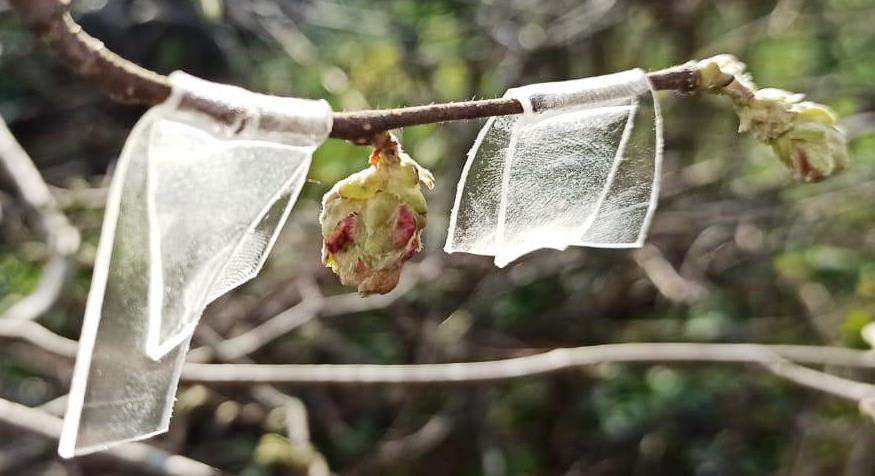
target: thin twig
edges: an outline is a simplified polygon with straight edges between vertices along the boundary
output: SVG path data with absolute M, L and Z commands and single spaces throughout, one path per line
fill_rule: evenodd
M 875 385 L 851 380 L 802 366 L 781 358 L 777 358 L 770 361 L 761 363 L 765 368 L 774 374 L 800 385 L 860 403 L 868 401 L 875 397 Z
M 875 367 L 875 353 L 831 347 L 743 344 L 652 343 L 626 343 L 559 349 L 528 356 L 493 361 L 439 364 L 391 365 L 283 365 L 187 364 L 181 378 L 187 381 L 218 384 L 291 383 L 346 385 L 381 384 L 460 384 L 481 383 L 541 375 L 604 363 L 643 363 L 666 362 L 701 363 L 709 362 L 758 364 L 775 375 L 797 384 L 857 403 L 861 412 L 875 419 L 875 385 L 852 380 L 802 366 L 792 361 L 823 365 Z
M 32 160 L 10 131 L 4 119 L 0 116 L 0 163 L 11 180 L 23 202 L 35 209 L 41 209 L 55 206 L 54 199 L 47 184 L 46 184 Z
M 304 299 L 295 305 L 240 335 L 211 345 L 192 349 L 187 359 L 191 362 L 206 362 L 213 353 L 225 361 L 232 361 L 251 354 L 278 338 L 304 325 L 317 317 L 325 317 L 345 315 L 385 308 L 402 297 L 422 280 L 434 278 L 439 272 L 441 266 L 434 260 L 426 260 L 413 266 L 409 266 L 403 270 L 401 285 L 390 293 L 362 298 L 357 292 L 325 297 L 318 295 Z
M 78 343 L 75 341 L 57 334 L 53 332 L 36 322 L 29 320 L 14 320 L 0 319 L 0 338 L 14 338 L 28 342 L 39 348 L 61 356 L 73 359 L 76 357 Z
M 761 344 L 659 343 L 608 344 L 558 349 L 519 357 L 489 361 L 434 364 L 387 365 L 381 364 L 209 364 L 187 363 L 181 377 L 186 382 L 233 384 L 278 383 L 348 385 L 381 384 L 458 384 L 491 382 L 547 374 L 605 363 L 745 363 L 762 365 L 774 373 L 803 385 L 809 385 L 803 373 L 795 370 L 785 371 L 790 363 L 839 367 L 875 368 L 875 352 L 828 346 Z M 16 338 L 27 341 L 49 352 L 73 359 L 75 342 L 53 333 L 34 321 L 0 323 L 0 338 Z M 866 384 L 857 386 L 840 395 L 845 398 L 860 397 Z
M 840 347 L 761 344 L 651 343 L 622 343 L 556 349 L 526 356 L 490 361 L 435 364 L 386 365 L 380 364 L 209 364 L 187 363 L 183 369 L 182 380 L 188 382 L 239 385 L 251 385 L 256 383 L 345 385 L 430 384 L 465 384 L 490 382 L 542 375 L 605 363 L 715 363 L 758 364 L 778 376 L 804 386 L 847 399 L 857 401 L 865 412 L 875 414 L 875 385 L 850 380 L 798 365 L 802 364 L 845 367 L 875 368 L 875 352 Z M 72 358 L 67 340 L 31 321 L 21 321 L 0 327 L 0 337 L 24 339 L 47 351 Z
M 351 469 L 345 472 L 350 476 L 354 476 L 362 474 L 377 474 L 381 468 L 385 468 L 402 461 L 412 461 L 429 452 L 444 441 L 456 426 L 456 415 L 463 400 L 456 398 L 448 400 L 440 411 L 428 418 L 426 422 L 410 434 L 382 441 L 370 451 L 368 456 Z
M 871 368 L 875 368 L 875 353 L 835 347 L 752 344 L 656 343 L 622 343 L 557 349 L 527 356 L 492 361 L 436 364 L 388 365 L 281 364 L 277 365 L 187 364 L 181 377 L 186 381 L 230 384 L 273 383 L 343 384 L 351 385 L 372 384 L 453 384 L 490 382 L 546 374 L 605 363 L 643 363 L 666 362 L 703 363 L 709 362 L 730 363 L 775 364 L 788 360 L 805 364 Z
M 642 268 L 659 292 L 669 300 L 684 303 L 694 303 L 704 297 L 707 293 L 707 289 L 697 282 L 684 278 L 665 257 L 660 250 L 653 245 L 648 244 L 641 248 L 633 251 L 632 255 L 638 266 Z
M 265 406 L 273 408 L 282 408 L 285 414 L 288 440 L 291 444 L 300 448 L 306 448 L 308 469 L 307 476 L 324 476 L 332 473 L 323 455 L 315 447 L 310 440 L 310 434 L 306 408 L 300 399 L 284 393 L 271 385 L 260 384 L 252 386 L 251 391 L 252 395 Z M 204 327 L 203 335 L 208 342 L 208 346 L 215 346 L 220 342 L 221 336 L 209 327 Z M 224 362 L 253 363 L 249 357 L 243 356 L 233 359 L 228 359 L 226 355 L 218 352 L 218 357 Z
M 65 215 L 61 212 L 41 175 L 31 159 L 11 133 L 4 120 L 0 117 L 0 169 L 4 170 L 16 188 L 21 199 L 38 218 L 39 225 L 47 243 L 50 256 L 43 269 L 35 290 L 14 304 L 0 316 L 0 320 L 32 320 L 42 315 L 57 301 L 74 265 L 74 255 L 79 246 L 80 236 L 77 229 L 72 226 Z
M 84 32 L 68 13 L 68 0 L 11 0 L 12 5 L 25 25 L 33 31 L 49 49 L 79 76 L 97 84 L 119 103 L 155 105 L 165 100 L 172 90 L 168 78 L 126 60 L 105 48 L 103 43 Z M 523 113 L 522 105 L 516 99 L 500 98 L 408 107 L 395 109 L 334 113 L 331 137 L 351 140 L 357 143 L 367 143 L 372 136 L 379 132 L 408 126 Z M 655 89 L 688 93 L 698 91 L 701 78 L 694 67 L 681 67 L 649 73 L 649 78 Z M 211 102 L 189 100 L 184 106 L 202 111 L 229 123 L 233 123 L 238 112 Z M 263 119 L 279 129 L 285 121 L 283 117 L 267 117 Z
M 143 472 L 156 475 L 203 476 L 220 474 L 219 470 L 202 463 L 180 455 L 175 455 L 141 443 L 131 443 L 115 447 L 104 452 L 86 458 L 109 458 L 128 467 L 135 472 Z M 60 437 L 62 423 L 60 419 L 38 410 L 6 400 L 0 398 L 0 423 L 54 440 Z

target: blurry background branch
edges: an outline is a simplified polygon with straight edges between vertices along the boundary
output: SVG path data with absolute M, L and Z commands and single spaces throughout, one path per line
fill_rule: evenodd
M 875 385 L 857 382 L 801 366 L 796 363 L 834 367 L 875 368 L 875 353 L 839 347 L 765 344 L 651 343 L 621 343 L 557 349 L 535 354 L 491 361 L 403 365 L 329 364 L 257 364 L 246 358 L 242 352 L 229 355 L 218 354 L 224 361 L 241 360 L 249 363 L 208 364 L 190 363 L 185 366 L 182 376 L 183 381 L 198 383 L 249 385 L 261 383 L 347 385 L 376 385 L 385 384 L 422 385 L 473 384 L 523 378 L 609 363 L 739 363 L 756 364 L 787 380 L 840 397 L 860 402 L 875 398 Z M 0 322 L 0 337 L 22 339 L 47 351 L 69 358 L 75 357 L 71 347 L 74 343 L 34 323 Z M 212 336 L 210 346 L 218 346 L 218 336 Z M 276 392 L 262 385 L 260 392 Z
M 297 304 L 276 315 L 254 328 L 242 334 L 226 340 L 217 340 L 211 345 L 192 349 L 187 356 L 187 362 L 204 362 L 215 353 L 221 360 L 234 360 L 252 354 L 266 345 L 318 317 L 340 316 L 384 308 L 404 295 L 422 281 L 435 278 L 440 271 L 439 264 L 433 259 L 427 259 L 420 263 L 413 263 L 405 268 L 399 287 L 388 294 L 371 296 L 363 298 L 356 292 L 324 297 L 320 295 L 313 295 L 303 299 Z
M 42 42 L 78 75 L 97 84 L 120 103 L 155 105 L 165 100 L 170 95 L 171 87 L 167 77 L 141 67 L 108 50 L 100 41 L 89 35 L 68 14 L 69 0 L 10 0 L 24 24 L 40 38 Z M 516 99 L 500 98 L 418 106 L 381 110 L 372 110 L 334 114 L 331 137 L 346 139 L 359 143 L 368 143 L 375 133 L 408 126 L 523 113 L 522 105 Z M 656 90 L 671 90 L 688 93 L 698 90 L 701 81 L 695 67 L 685 66 L 648 74 Z M 217 104 L 188 100 L 187 105 L 232 123 L 236 113 Z M 281 123 L 282 117 L 272 118 Z
M 0 315 L 0 320 L 32 320 L 46 312 L 57 300 L 67 279 L 71 274 L 76 252 L 79 246 L 80 238 L 78 230 L 71 225 L 67 218 L 57 205 L 47 185 L 31 159 L 11 133 L 2 117 L 0 117 L 0 167 L 11 181 L 21 200 L 36 217 L 37 226 L 45 237 L 46 247 L 49 257 L 34 291 L 18 301 Z
M 110 460 L 112 464 L 122 466 L 126 474 L 145 474 L 161 476 L 213 476 L 221 474 L 219 470 L 180 455 L 174 455 L 141 443 L 130 443 L 82 459 L 83 464 L 87 465 L 89 460 Z M 39 435 L 56 441 L 60 436 L 62 423 L 60 419 L 41 411 L 0 398 L 0 425 L 10 426 L 22 431 Z
M 481 383 L 535 376 L 606 363 L 643 363 L 666 362 L 693 363 L 748 363 L 762 365 L 772 371 L 790 360 L 807 364 L 853 367 L 875 368 L 875 353 L 835 347 L 757 344 L 657 343 L 636 343 L 608 344 L 570 348 L 561 348 L 526 356 L 490 361 L 430 364 L 390 365 L 330 364 L 188 364 L 183 371 L 182 379 L 190 382 L 232 384 L 273 383 L 312 383 L 347 385 L 380 384 L 452 384 Z M 844 396 L 839 389 L 831 389 L 827 385 L 820 390 Z M 775 372 L 794 381 L 791 373 Z

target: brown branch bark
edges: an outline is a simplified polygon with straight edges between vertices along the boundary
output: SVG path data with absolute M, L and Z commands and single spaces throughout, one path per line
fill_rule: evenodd
M 169 96 L 171 88 L 168 78 L 139 66 L 111 52 L 99 41 L 84 31 L 68 14 L 69 0 L 9 0 L 25 25 L 35 33 L 49 50 L 81 77 L 97 84 L 115 100 L 126 104 L 157 105 Z M 376 110 L 334 113 L 331 137 L 350 140 L 357 143 L 367 143 L 375 133 L 409 126 L 523 113 L 522 106 L 516 99 L 499 98 Z M 649 77 L 655 89 L 690 93 L 699 90 L 701 79 L 694 67 L 678 67 L 650 73 Z M 213 104 L 194 102 L 187 105 L 231 123 L 237 114 Z

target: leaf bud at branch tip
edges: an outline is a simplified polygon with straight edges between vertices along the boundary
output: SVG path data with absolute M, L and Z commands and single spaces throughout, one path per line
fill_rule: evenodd
M 702 89 L 728 96 L 732 99 L 740 121 L 739 132 L 749 132 L 759 141 L 770 146 L 779 159 L 793 170 L 798 179 L 808 182 L 820 181 L 848 167 L 849 156 L 845 134 L 836 123 L 836 116 L 827 106 L 804 100 L 804 95 L 783 90 L 770 88 L 758 89 L 745 69 L 745 65 L 732 55 L 720 55 L 698 62 L 697 67 L 701 79 Z

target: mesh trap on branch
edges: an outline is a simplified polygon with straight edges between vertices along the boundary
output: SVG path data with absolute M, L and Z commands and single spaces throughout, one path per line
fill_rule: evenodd
M 149 110 L 133 129 L 124 146 L 110 188 L 59 451 L 65 457 L 96 451 L 117 443 L 144 438 L 167 430 L 179 376 L 194 328 L 208 302 L 252 278 L 260 269 L 306 178 L 313 151 L 326 138 L 331 126 L 329 105 L 324 101 L 270 97 L 176 73 L 171 76 L 173 93 L 167 101 Z M 238 111 L 239 122 L 229 125 L 185 107 L 186 101 L 208 100 Z M 281 113 L 292 119 L 293 127 L 275 131 L 262 127 L 261 120 L 268 113 Z
M 496 266 L 504 266 L 523 255 L 540 248 L 564 249 L 570 245 L 617 248 L 642 246 L 656 204 L 662 148 L 661 118 L 651 85 L 644 72 L 638 69 L 609 75 L 562 82 L 536 84 L 509 90 L 505 95 L 521 101 L 525 112 L 521 115 L 491 118 L 482 129 L 469 153 L 458 187 L 445 247 L 446 252 L 463 252 L 494 256 Z

